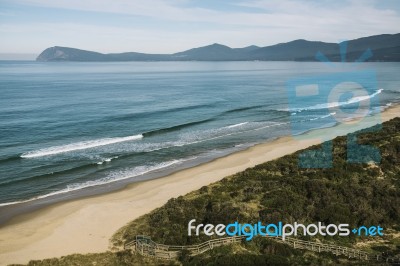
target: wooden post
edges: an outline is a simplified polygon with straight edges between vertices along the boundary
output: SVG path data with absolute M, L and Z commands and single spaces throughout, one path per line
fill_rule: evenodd
M 197 255 L 208 250 L 212 250 L 216 246 L 220 246 L 238 242 L 244 237 L 234 237 L 215 239 L 204 242 L 198 245 L 179 246 L 159 245 L 146 236 L 137 236 L 135 241 L 128 242 L 123 244 L 124 249 L 129 249 L 133 252 L 137 252 L 144 256 L 155 257 L 165 259 L 172 259 L 178 256 L 178 252 L 185 249 L 191 251 L 191 256 Z M 343 254 L 349 258 L 354 258 L 362 260 L 391 261 L 400 261 L 394 258 L 386 258 L 382 257 L 382 254 L 371 254 L 364 251 L 351 248 L 328 244 L 323 244 L 315 242 L 298 240 L 290 238 L 288 238 L 286 242 L 287 245 L 293 245 L 293 248 L 310 250 L 315 252 L 328 251 L 338 256 Z M 277 238 L 278 242 L 283 240 Z M 177 251 L 169 251 L 172 249 Z

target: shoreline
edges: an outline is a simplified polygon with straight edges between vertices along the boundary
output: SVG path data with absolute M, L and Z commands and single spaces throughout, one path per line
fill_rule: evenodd
M 14 217 L 0 228 L 0 264 L 19 263 L 26 263 L 30 260 L 64 256 L 75 253 L 82 253 L 103 252 L 108 249 L 111 236 L 120 228 L 136 218 L 153 210 L 163 205 L 171 198 L 183 195 L 253 166 L 272 160 L 319 143 L 323 140 L 329 139 L 372 126 L 381 115 L 380 121 L 384 122 L 400 115 L 400 105 L 393 105 L 377 115 L 365 118 L 362 122 L 355 124 L 341 124 L 327 128 L 312 130 L 298 136 L 285 136 L 269 142 L 258 144 L 244 150 L 233 153 L 193 167 L 180 170 L 163 177 L 131 184 L 119 190 L 108 193 L 56 203 L 35 211 Z
M 8 223 L 9 221 L 18 216 L 30 213 L 56 204 L 98 196 L 119 191 L 124 189 L 128 186 L 138 183 L 153 180 L 158 178 L 162 178 L 169 175 L 183 170 L 201 165 L 212 161 L 221 157 L 223 157 L 245 149 L 226 148 L 228 149 L 222 150 L 222 156 L 217 157 L 205 156 L 197 160 L 193 159 L 189 159 L 187 163 L 164 168 L 140 175 L 100 185 L 92 186 L 64 193 L 56 193 L 52 195 L 44 197 L 40 196 L 36 198 L 21 201 L 9 204 L 1 205 L 0 203 L 0 229 Z

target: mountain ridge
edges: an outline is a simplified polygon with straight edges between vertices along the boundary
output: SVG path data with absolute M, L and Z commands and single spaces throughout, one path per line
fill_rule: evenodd
M 256 60 L 265 61 L 317 61 L 315 55 L 319 52 L 327 56 L 332 61 L 341 61 L 339 45 L 345 43 L 333 43 L 318 41 L 310 41 L 302 39 L 298 39 L 288 42 L 262 47 L 252 45 L 241 48 L 234 48 L 221 44 L 215 43 L 210 45 L 189 49 L 184 51 L 171 54 L 152 54 L 135 52 L 113 53 L 105 54 L 97 52 L 68 47 L 56 46 L 45 49 L 36 59 L 38 61 L 77 61 L 82 62 L 125 61 L 252 61 Z M 373 55 L 366 61 L 389 61 L 400 62 L 400 33 L 396 34 L 384 34 L 365 37 L 347 41 L 346 43 L 347 51 L 347 61 L 356 61 L 367 48 L 371 50 Z

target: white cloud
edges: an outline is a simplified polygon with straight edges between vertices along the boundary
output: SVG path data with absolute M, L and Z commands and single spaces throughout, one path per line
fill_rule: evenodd
M 349 27 L 348 22 L 358 22 L 358 27 L 372 24 L 376 27 L 387 26 L 390 28 L 398 28 L 396 22 L 400 22 L 398 14 L 392 10 L 382 10 L 374 7 L 374 1 L 351 1 L 335 7 L 321 5 L 321 2 L 307 1 L 296 1 L 292 0 L 282 1 L 260 0 L 241 2 L 239 6 L 258 8 L 266 13 L 229 12 L 219 11 L 210 9 L 191 7 L 183 7 L 179 4 L 187 2 L 174 0 L 165 1 L 161 0 L 132 1 L 128 0 L 59 0 L 55 1 L 39 0 L 22 0 L 22 2 L 40 6 L 108 13 L 126 14 L 156 18 L 161 20 L 216 23 L 221 24 L 250 26 L 289 27 L 306 27 L 315 24 L 326 26 L 338 24 Z M 376 25 L 376 19 L 379 19 L 380 23 Z
M 37 0 L 22 0 L 23 3 L 39 6 L 57 8 L 98 12 L 122 14 L 134 15 L 151 17 L 159 19 L 164 19 L 178 21 L 201 21 L 206 17 L 210 17 L 218 15 L 218 12 L 202 8 L 184 8 L 175 6 L 183 1 L 173 1 L 151 0 L 141 1 L 119 0 L 59 0 L 55 1 Z
M 166 53 L 175 52 L 211 43 L 218 42 L 234 47 L 241 47 L 253 44 L 264 46 L 301 38 L 311 40 L 334 42 L 382 33 L 397 33 L 400 22 L 399 14 L 395 10 L 375 8 L 376 1 L 354 1 L 343 2 L 342 6 L 338 2 L 294 1 L 247 0 L 237 4 L 239 6 L 257 9 L 262 12 L 246 12 L 246 8 L 241 11 L 225 11 L 194 7 L 187 7 L 188 0 L 171 0 L 167 1 L 155 0 L 140 1 L 120 0 L 59 0 L 55 1 L 35 0 L 21 0 L 18 2 L 30 5 L 63 9 L 107 13 L 123 14 L 144 17 L 166 26 L 163 30 L 143 23 L 139 26 L 133 25 L 127 25 L 123 27 L 105 27 L 95 23 L 97 21 L 68 23 L 38 23 L 34 21 L 30 23 L 16 25 L 3 22 L 0 26 L 0 34 L 5 37 L 0 45 L 0 52 L 15 52 L 19 50 L 26 52 L 36 52 L 53 45 L 62 45 L 108 52 L 137 51 L 159 53 Z M 195 30 L 173 28 L 177 23 L 191 23 L 197 26 Z

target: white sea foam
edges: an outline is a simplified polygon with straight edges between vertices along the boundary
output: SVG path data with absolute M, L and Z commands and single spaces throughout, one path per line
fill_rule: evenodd
M 96 180 L 87 181 L 82 183 L 77 183 L 69 185 L 68 184 L 66 188 L 43 195 L 32 198 L 27 200 L 17 201 L 12 202 L 0 203 L 0 207 L 5 206 L 28 202 L 53 196 L 67 193 L 90 187 L 108 184 L 111 183 L 139 176 L 176 165 L 180 164 L 186 161 L 192 160 L 198 157 L 190 157 L 185 159 L 173 160 L 157 164 L 124 169 L 110 173 L 109 175 L 103 178 Z
M 200 130 L 188 132 L 179 135 L 177 140 L 158 142 L 133 142 L 117 146 L 113 145 L 106 149 L 108 153 L 120 153 L 143 152 L 149 152 L 183 146 L 196 144 L 208 141 L 210 141 L 234 135 L 241 134 L 253 131 L 257 131 L 273 127 L 286 125 L 290 122 L 279 122 L 265 121 L 263 122 L 244 122 L 223 127 L 204 130 Z M 36 151 L 35 153 L 22 155 L 27 158 L 32 157 L 45 156 L 43 151 Z M 101 158 L 96 164 L 101 165 L 115 158 Z M 318 117 L 316 119 L 325 118 L 323 117 Z
M 31 158 L 47 156 L 52 155 L 69 152 L 78 150 L 82 150 L 96 147 L 108 145 L 123 142 L 137 140 L 142 139 L 143 135 L 139 134 L 139 135 L 128 136 L 126 137 L 106 138 L 94 140 L 78 142 L 64 145 L 56 146 L 51 147 L 25 153 L 21 154 L 21 158 Z
M 336 112 L 331 112 L 333 113 L 330 113 L 327 115 L 316 117 L 308 120 L 311 121 L 318 120 L 320 119 L 327 118 L 331 116 L 336 115 Z M 306 119 L 305 121 L 307 121 Z
M 102 165 L 103 163 L 110 162 L 114 159 L 116 159 L 119 157 L 117 156 L 114 157 L 101 159 L 103 160 L 99 162 L 97 162 L 98 165 Z
M 241 123 L 235 124 L 218 128 L 199 131 L 194 131 L 179 135 L 177 140 L 173 141 L 149 143 L 147 142 L 135 142 L 123 145 L 124 146 L 110 146 L 106 151 L 114 153 L 135 152 L 150 152 L 173 147 L 179 147 L 203 142 L 221 138 L 236 134 L 244 133 L 254 130 L 258 130 L 272 126 L 280 125 L 283 123 L 265 122 L 243 122 Z M 133 136 L 116 138 L 109 138 L 75 143 L 47 148 L 21 154 L 21 158 L 31 158 L 47 156 L 74 151 L 86 149 L 133 140 L 137 140 L 143 138 L 143 135 L 137 135 Z M 98 166 L 110 161 L 106 159 L 101 159 L 97 162 Z
M 248 124 L 248 122 L 242 122 L 244 123 L 240 123 L 228 126 L 225 128 L 233 128 L 242 126 Z
M 310 110 L 315 110 L 333 108 L 337 107 L 356 103 L 370 99 L 376 96 L 381 93 L 384 89 L 378 89 L 378 90 L 370 95 L 354 97 L 346 101 L 340 102 L 334 102 L 318 104 L 310 106 L 299 108 L 294 108 L 284 109 L 284 111 L 298 112 Z
M 375 111 L 379 111 L 382 112 L 391 107 L 393 103 L 390 102 L 388 103 L 383 106 L 379 106 L 374 108 Z
M 240 134 L 248 132 L 261 130 L 266 128 L 288 124 L 288 122 L 274 122 L 269 121 L 265 122 L 247 122 L 224 127 L 202 131 L 195 131 L 181 135 L 181 141 L 174 146 L 180 146 L 189 145 L 222 138 L 227 137 L 233 135 Z M 236 130 L 239 125 L 241 130 Z

